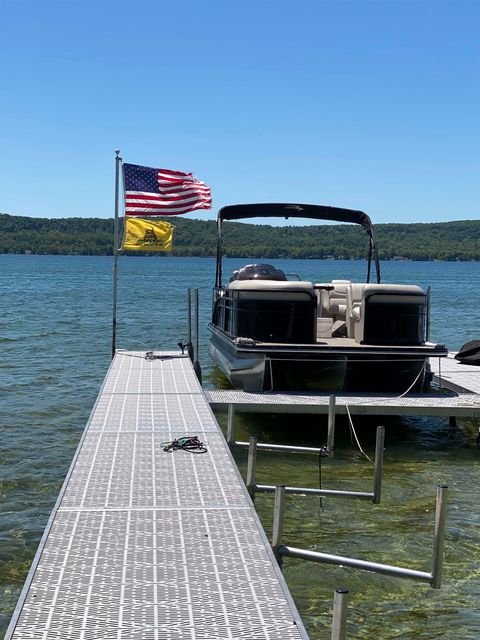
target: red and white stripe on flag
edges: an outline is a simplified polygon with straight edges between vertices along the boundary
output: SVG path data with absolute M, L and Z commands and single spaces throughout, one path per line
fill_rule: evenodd
M 210 209 L 212 204 L 210 187 L 197 179 L 191 173 L 162 169 L 158 169 L 124 164 L 125 188 L 125 215 L 177 215 L 200 209 Z

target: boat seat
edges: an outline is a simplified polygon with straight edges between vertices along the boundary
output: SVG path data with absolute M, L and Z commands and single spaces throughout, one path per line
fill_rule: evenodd
M 313 344 L 316 340 L 316 300 L 313 283 L 304 281 L 246 280 L 236 280 L 229 284 L 226 293 L 226 322 L 227 332 L 236 337 L 248 338 L 264 342 L 283 342 L 303 344 Z
M 361 316 L 361 305 L 365 292 L 365 288 L 372 285 L 364 283 L 352 283 L 347 292 L 347 312 L 346 316 L 347 330 L 348 337 L 354 338 L 358 341 L 356 337 L 356 328 L 358 333 L 359 328 L 358 326 Z
M 351 280 L 341 280 L 337 279 L 330 282 L 334 289 L 330 290 L 320 290 L 321 295 L 319 302 L 319 309 L 321 317 L 331 317 L 335 321 L 341 320 L 345 321 L 347 312 L 347 296 L 348 290 L 351 284 Z
M 230 282 L 226 290 L 238 293 L 241 298 L 259 299 L 277 298 L 280 293 L 286 299 L 290 293 L 295 297 L 299 294 L 308 294 L 309 297 L 314 297 L 315 293 L 312 283 L 307 281 L 289 281 L 259 280 L 237 280 Z
M 364 343 L 365 335 L 365 326 L 366 304 L 371 297 L 375 295 L 375 301 L 390 304 L 394 303 L 399 304 L 423 303 L 426 299 L 425 294 L 421 288 L 415 285 L 366 284 L 353 283 L 348 291 L 347 302 L 347 330 L 348 336 L 354 338 L 357 343 Z

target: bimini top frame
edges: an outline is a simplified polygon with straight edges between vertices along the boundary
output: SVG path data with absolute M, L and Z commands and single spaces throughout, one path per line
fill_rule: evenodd
M 258 217 L 308 218 L 333 221 L 355 223 L 362 225 L 369 237 L 369 247 L 368 260 L 367 283 L 370 279 L 372 256 L 375 263 L 377 283 L 381 283 L 380 268 L 377 247 L 375 241 L 372 222 L 369 216 L 361 211 L 327 206 L 307 204 L 265 203 L 258 204 L 240 204 L 227 206 L 220 209 L 217 216 L 218 232 L 216 275 L 215 287 L 222 287 L 222 224 L 224 220 L 235 220 Z

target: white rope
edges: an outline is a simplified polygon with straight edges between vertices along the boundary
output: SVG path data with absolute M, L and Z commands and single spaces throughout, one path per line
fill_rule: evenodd
M 423 373 L 426 366 L 426 362 L 424 362 L 418 374 L 413 382 L 410 386 L 405 392 L 398 396 L 397 397 L 397 398 L 401 398 L 405 396 L 414 386 L 420 377 L 421 374 Z
M 360 452 L 373 464 L 374 464 L 374 462 L 365 452 L 362 448 L 358 438 L 356 434 L 355 430 L 351 416 L 348 406 L 349 405 L 345 405 L 350 424 L 350 427 Z
M 345 406 L 351 429 L 360 452 L 373 464 L 375 464 L 368 455 L 364 451 L 361 446 L 358 438 L 355 431 L 348 404 L 345 404 Z M 398 396 L 393 397 L 395 398 L 401 398 L 405 396 L 414 386 L 424 371 L 426 363 L 424 362 L 419 372 L 412 383 L 407 390 Z M 361 407 L 362 406 L 368 405 L 371 403 L 362 403 Z

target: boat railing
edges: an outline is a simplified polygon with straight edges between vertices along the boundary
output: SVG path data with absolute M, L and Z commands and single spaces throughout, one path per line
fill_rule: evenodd
M 212 324 L 231 337 L 242 337 L 265 342 L 284 342 L 298 344 L 314 344 L 316 340 L 316 300 L 312 297 L 307 298 L 303 292 L 294 292 L 286 301 L 282 290 L 277 291 L 253 290 L 247 291 L 248 297 L 238 297 L 238 292 L 234 291 L 230 293 L 217 288 L 214 292 L 212 311 Z M 292 300 L 292 295 L 300 297 Z

